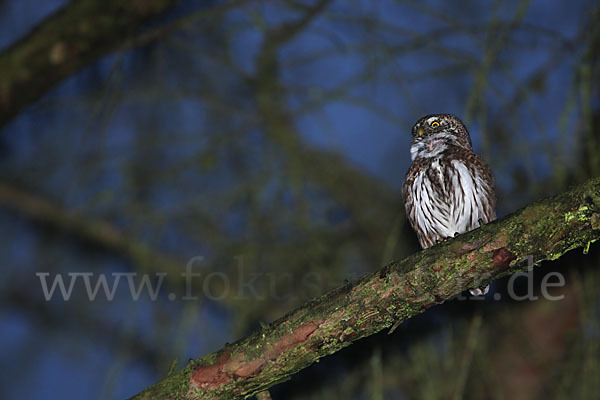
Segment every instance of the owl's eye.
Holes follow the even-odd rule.
[[[439,126],[440,125],[438,121],[435,121],[431,123],[431,127],[435,127],[434,128]]]

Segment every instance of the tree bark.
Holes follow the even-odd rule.
[[[211,354],[190,362],[187,367],[157,383],[133,398],[138,399],[232,399],[252,396],[286,379],[325,356],[336,352],[357,340],[369,336],[425,311],[429,307],[443,302],[469,288],[483,285],[497,278],[528,269],[530,258],[536,265],[545,260],[556,260],[568,251],[583,246],[588,249],[590,244],[600,238],[600,178],[595,178],[566,192],[534,203],[504,218],[388,265],[378,271],[325,294],[282,317],[252,335]]]
[[[63,79],[71,75],[101,56],[117,48],[128,38],[135,34],[140,26],[149,19],[159,15],[179,0],[138,0],[134,1],[112,0],[79,0],[71,2],[39,24],[27,35],[0,54],[0,127],[5,124],[25,107],[39,98]]]

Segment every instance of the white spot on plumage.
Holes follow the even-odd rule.
[[[429,125],[431,125],[432,122],[437,120],[438,118],[435,116],[433,116],[431,117],[427,119],[426,118],[426,123]]]

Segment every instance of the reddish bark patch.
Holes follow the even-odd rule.
[[[467,253],[466,257],[469,262],[472,262],[477,259],[477,253],[472,252],[468,254]]]
[[[238,377],[244,377],[253,376],[259,373],[267,362],[263,357],[247,361],[244,353],[238,353],[234,355],[224,364],[223,369],[225,372],[231,376]]]
[[[232,378],[224,371],[225,365],[230,358],[230,354],[226,353],[217,359],[216,364],[199,366],[191,375],[191,384],[207,389],[211,389],[230,382]]]
[[[322,322],[323,321],[310,321],[299,326],[291,332],[284,335],[276,342],[271,347],[266,353],[267,359],[274,359],[280,354],[294,347],[298,344],[303,342],[318,329]]]
[[[381,298],[384,299],[388,297],[395,292],[395,288],[391,288],[381,294]]]
[[[479,248],[488,240],[490,240],[488,238],[484,238],[484,239],[477,240],[473,242],[467,243],[461,243],[460,248],[459,254],[464,254],[468,252],[470,252]]]
[[[191,384],[209,390],[214,389],[220,386],[228,383],[232,380],[238,378],[245,378],[259,374],[265,366],[266,362],[265,358],[260,358],[249,361],[245,361],[245,356],[242,352],[232,357],[229,353],[225,353],[214,364],[210,365],[199,366],[191,375]]]
[[[493,263],[496,267],[503,268],[508,268],[511,262],[516,259],[516,256],[511,252],[502,246],[501,248],[494,250],[492,257]]]
[[[266,364],[266,360],[262,358],[259,358],[248,362],[244,364],[234,371],[233,374],[238,377],[247,377],[254,376],[260,373]]]

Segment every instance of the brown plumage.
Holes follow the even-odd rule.
[[[413,162],[408,171],[403,186],[403,193],[407,217],[417,236],[422,247],[427,248],[444,239],[467,232],[495,219],[495,189],[494,178],[489,168],[483,160],[472,151],[470,136],[464,124],[455,116],[448,114],[426,115],[416,123],[412,130],[413,141],[411,147],[411,155]]]

